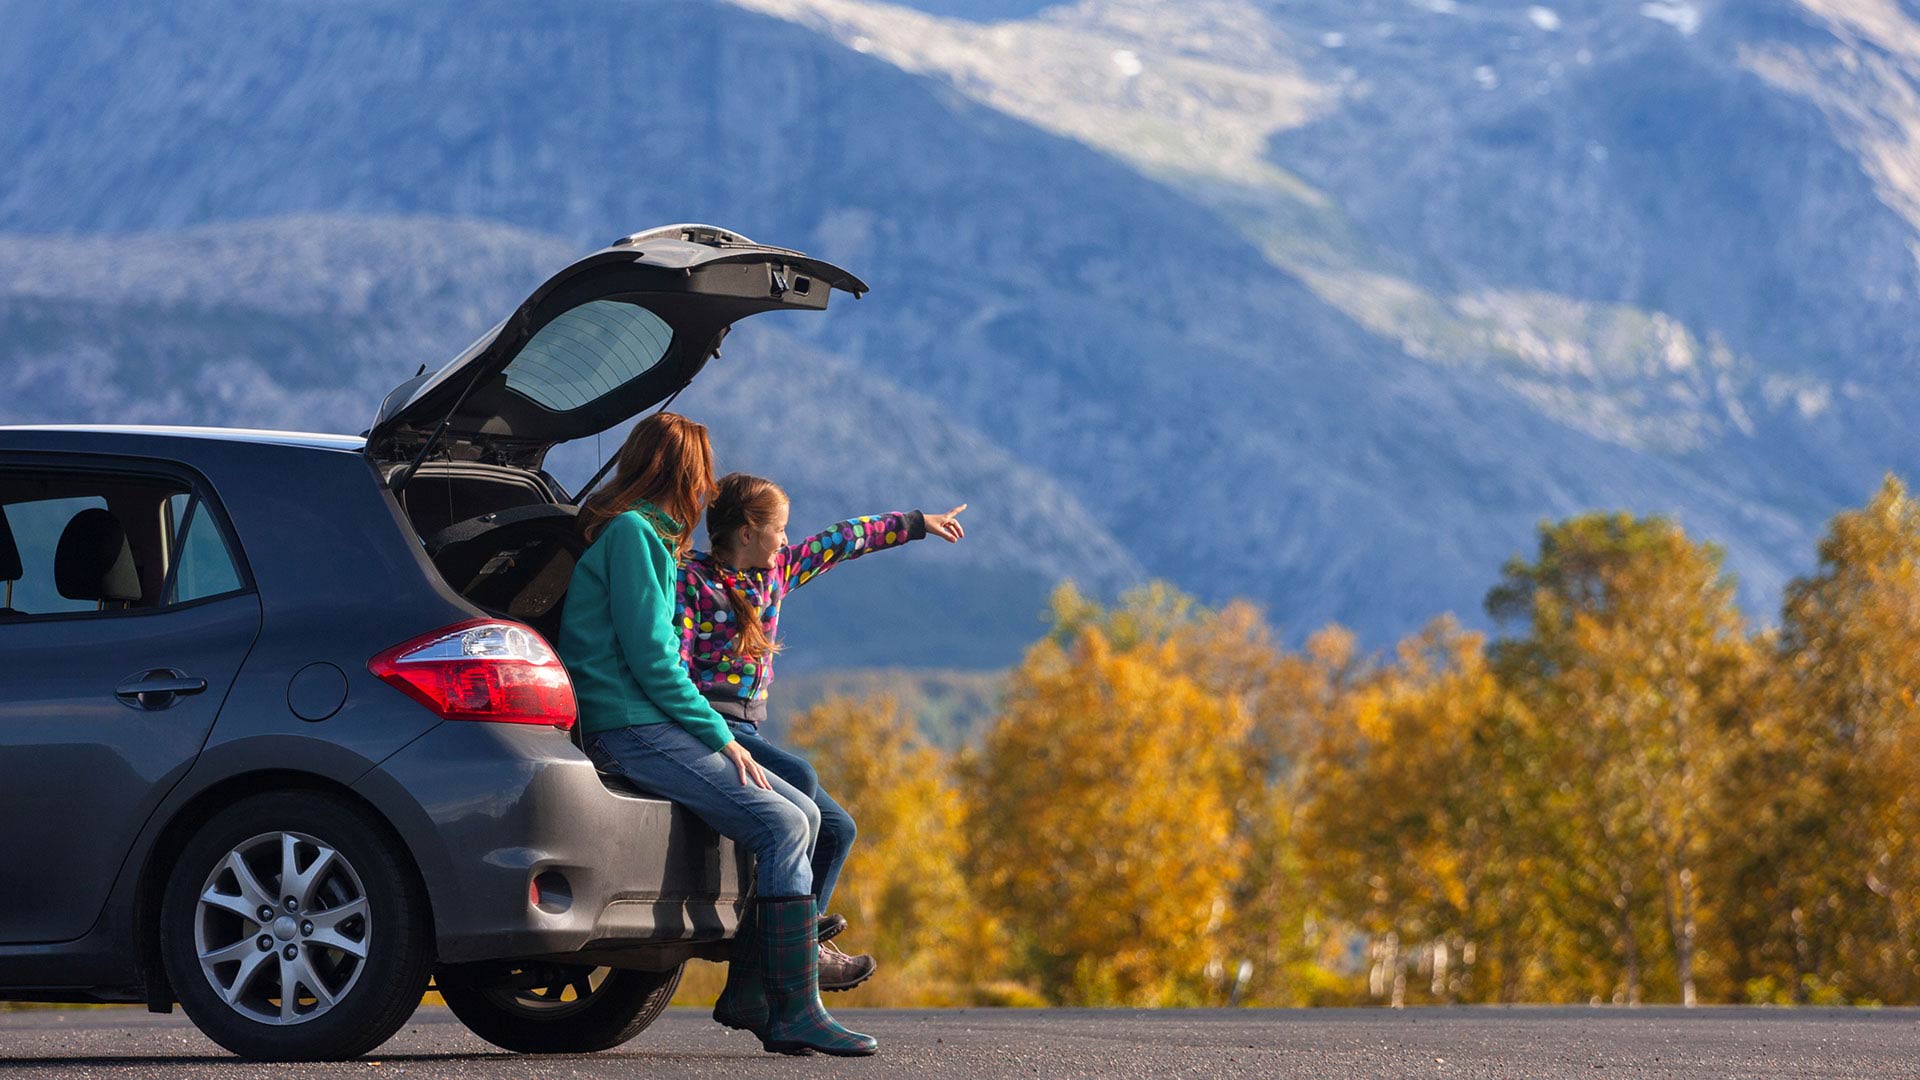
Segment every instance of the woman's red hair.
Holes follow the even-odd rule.
[[[713,474],[713,455],[707,428],[681,415],[659,411],[635,425],[618,451],[613,475],[581,503],[577,521],[582,533],[590,543],[613,518],[644,499],[672,518],[679,528],[675,534],[662,537],[673,551],[676,561],[683,561],[691,548],[693,525],[716,490]]]

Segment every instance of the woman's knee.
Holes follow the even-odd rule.
[[[818,814],[785,799],[768,800],[767,813],[763,816],[764,846],[768,851],[804,850],[818,833]]]

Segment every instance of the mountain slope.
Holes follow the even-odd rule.
[[[1768,531],[1770,548],[1863,492],[1881,469],[1920,466],[1904,422],[1910,408],[1916,286],[1913,217],[1920,97],[1912,90],[1920,28],[1891,4],[1702,4],[1295,2],[1096,0],[1047,8],[1027,20],[982,26],[865,0],[735,0],[816,30],[1046,128],[1106,149],[1207,204],[1325,300],[1415,357],[1512,392],[1537,413],[1599,442],[1667,462],[1696,493],[1718,488],[1767,516],[1807,523]],[[1629,507],[1677,510],[1709,534],[1722,526],[1691,492],[1676,499],[1655,487],[1630,496]],[[1770,594],[1790,559],[1759,566],[1736,549],[1750,601]]]
[[[348,431],[363,430],[383,394],[423,362],[438,364],[510,310],[548,274],[580,254],[550,237],[479,222],[309,216],[129,237],[0,237],[0,422],[196,423]],[[1141,579],[1140,565],[1071,496],[916,395],[750,320],[725,352],[675,403],[711,425],[720,468],[763,471],[791,491],[795,533],[859,512],[919,506],[940,511],[970,498],[971,542],[950,551],[919,545],[872,560],[797,598],[788,625],[795,671],[870,656],[895,664],[1004,665],[1033,637],[1050,587],[1069,575],[1104,593]],[[615,432],[556,450],[548,466],[564,483],[583,484],[621,437]]]
[[[1127,558],[1092,549],[1087,565],[1168,577],[1208,598],[1258,597],[1292,635],[1337,617],[1379,642],[1446,608],[1471,613],[1502,558],[1528,545],[1535,520],[1594,506],[1678,512],[1691,529],[1727,544],[1750,602],[1768,608],[1826,515],[1888,465],[1911,467],[1889,363],[1854,356],[1894,332],[1903,279],[1874,270],[1903,239],[1875,239],[1859,274],[1813,259],[1825,280],[1802,282],[1793,259],[1702,239],[1777,211],[1792,191],[1771,179],[1757,211],[1727,204],[1680,230],[1659,169],[1708,167],[1725,148],[1777,141],[1844,174],[1845,142],[1769,81],[1726,61],[1768,26],[1756,15],[1718,45],[1674,5],[1564,8],[1550,32],[1529,5],[1091,1],[988,27],[849,0],[753,0],[753,6],[612,2],[565,5],[190,0],[163,10],[113,0],[83,29],[37,5],[11,0],[0,50],[0,151],[21,165],[0,198],[0,226],[23,232],[120,232],[299,214],[448,217],[520,225],[580,250],[645,223],[707,218],[844,263],[875,284],[870,300],[743,337],[741,355],[810,351],[845,363],[782,423],[731,422],[743,447],[760,431],[768,463],[789,460],[780,431],[841,432],[888,400],[847,401],[840,384],[890,387],[966,437],[941,442],[950,489],[979,508],[1012,501],[1037,522],[1076,502]],[[1571,71],[1581,52],[1620,79],[1670,72],[1664,87],[1760,126],[1693,156],[1635,158],[1649,176],[1637,188],[1583,179],[1578,134],[1664,104]],[[1838,214],[1905,228],[1851,173],[1828,184],[1833,202],[1792,219],[1796,237]],[[514,294],[511,270],[452,252],[442,275],[456,295]],[[356,331],[409,369],[423,344],[412,323]],[[1778,276],[1794,288],[1712,306],[1715,274],[1749,291]],[[1784,333],[1775,306],[1804,340],[1844,341],[1830,353],[1760,347]],[[1889,294],[1813,325],[1808,310],[1876,287]],[[374,381],[302,390],[297,348],[283,358],[295,393],[378,393]],[[1008,556],[1040,577],[1078,557],[1069,538],[1046,557]],[[732,407],[701,382],[681,404],[718,418]],[[1536,65],[1546,89],[1494,102],[1484,84],[1529,86]],[[1768,41],[1825,43],[1832,33],[1795,23]],[[1546,110],[1549,139],[1527,135],[1526,107]],[[1554,227],[1587,191],[1601,209]],[[57,399],[23,396],[23,415],[58,408]]]

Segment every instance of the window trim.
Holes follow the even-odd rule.
[[[177,580],[179,567],[184,555],[186,538],[197,515],[201,500],[196,492],[189,491],[187,507],[177,528],[169,521],[167,542],[169,559],[160,594],[160,608],[164,609],[173,606],[172,598],[177,595]]]
[[[211,483],[202,473],[183,463],[169,459],[121,455],[60,452],[0,451],[0,470],[28,470],[45,474],[161,480],[184,486],[192,501],[188,524],[203,502],[213,516],[241,587],[181,603],[164,603],[172,588],[178,559],[169,563],[161,594],[162,603],[153,607],[29,613],[11,616],[0,622],[0,627],[35,623],[163,615],[250,594],[258,595],[257,585],[237,536]]]

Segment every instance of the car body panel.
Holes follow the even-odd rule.
[[[258,597],[241,593],[181,607],[0,622],[0,651],[8,668],[0,683],[0,853],[0,942],[50,942],[76,939],[92,926],[141,827],[197,757],[261,623]],[[156,710],[134,707],[116,697],[115,687],[140,673],[169,668],[206,681],[206,689]]]
[[[716,941],[731,935],[741,894],[743,854],[685,809],[664,800],[609,790],[586,757],[561,732],[531,726],[448,721],[369,772],[353,789],[384,810],[414,853],[433,900],[440,961],[449,963],[571,953],[588,946],[637,948],[681,942]],[[565,911],[544,911],[529,902],[529,882],[545,871],[563,875],[571,893]]]

